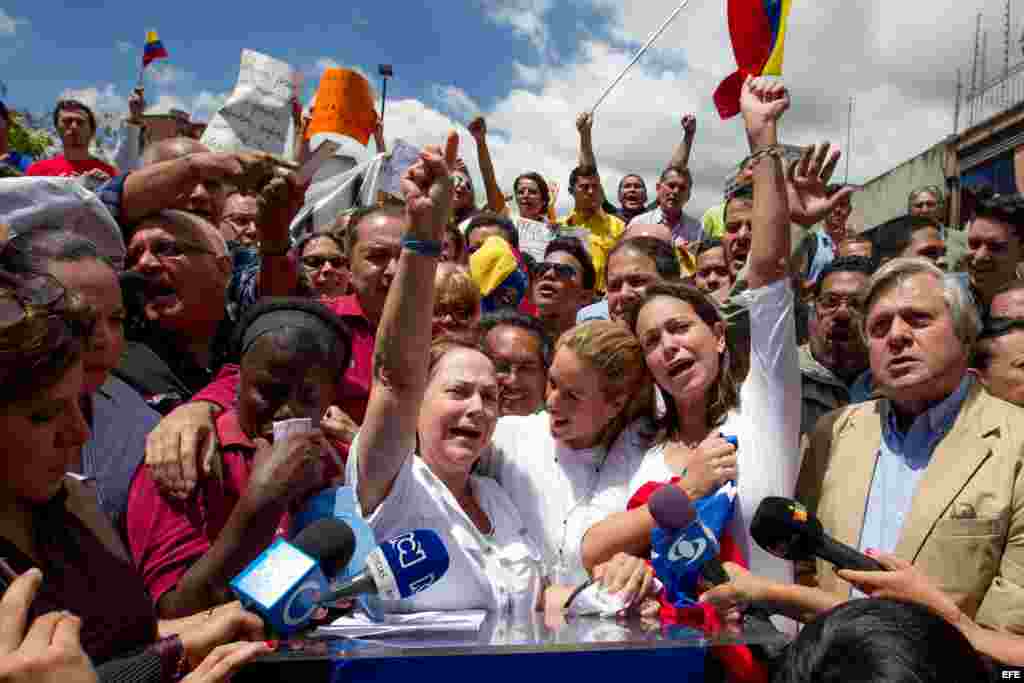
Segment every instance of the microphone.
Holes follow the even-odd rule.
[[[674,485],[665,485],[653,493],[648,502],[648,508],[659,527],[652,534],[652,560],[657,568],[660,563],[676,581],[670,581],[673,585],[682,579],[688,584],[694,581],[698,572],[707,580],[715,585],[728,582],[729,578],[718,558],[720,547],[717,537],[703,522],[686,493]]]
[[[329,583],[319,563],[322,556],[330,567],[348,561],[355,548],[355,537],[345,523],[334,519],[323,519],[311,525],[291,543],[281,538],[277,539],[230,582],[230,587],[244,607],[259,614],[274,633],[286,636],[305,626],[318,608],[320,596],[329,590]]]
[[[448,553],[439,535],[431,529],[418,529],[397,536],[382,543],[368,555],[364,571],[329,590],[318,602],[323,604],[367,594],[375,594],[386,600],[397,600],[407,598],[432,586],[448,571],[450,560]]]
[[[751,536],[764,550],[780,558],[793,561],[821,558],[840,568],[866,571],[885,571],[880,563],[852,548],[833,539],[824,533],[821,523],[801,504],[795,500],[778,497],[766,497],[758,507],[750,527]]]
[[[333,577],[343,570],[352,558],[356,549],[357,541],[352,528],[345,522],[336,518],[330,517],[317,520],[306,527],[292,539],[291,544],[317,560],[318,558],[321,569],[327,577]]]

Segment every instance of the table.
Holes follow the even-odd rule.
[[[612,620],[588,617],[565,618],[538,614],[515,616],[490,614],[478,633],[433,633],[368,640],[342,639],[309,639],[290,641],[279,651],[247,667],[236,676],[234,681],[316,681],[373,682],[422,680],[466,683],[567,681],[572,682],[657,680],[660,675],[676,683],[721,679],[713,660],[706,657],[708,647],[733,644],[779,644],[779,634],[750,629],[740,633],[711,635],[685,626],[662,626],[656,621]]]

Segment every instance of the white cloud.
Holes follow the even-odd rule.
[[[200,121],[208,121],[216,111],[220,109],[226,101],[230,93],[226,92],[217,94],[206,91],[202,91],[192,99],[191,113],[193,120]]]
[[[17,18],[7,14],[6,11],[0,8],[0,36],[13,36],[17,33],[18,27],[29,23],[27,19]]]
[[[465,91],[453,85],[443,86],[439,84],[434,84],[431,89],[433,97],[438,101],[454,116],[467,121],[480,113],[480,107]]]
[[[146,70],[146,76],[154,82],[164,86],[178,84],[183,82],[192,80],[194,75],[169,63],[163,62],[156,62],[148,66]]]
[[[545,19],[546,14],[552,6],[551,0],[481,0],[481,4],[486,16],[495,24],[509,26],[513,31],[529,40],[537,50],[547,54],[549,42],[549,32]]]
[[[332,58],[326,57],[321,57],[315,61],[315,69],[318,74],[330,68],[338,68],[341,66],[337,61]]]
[[[119,94],[115,85],[111,83],[79,89],[65,89],[61,95],[61,99],[74,99],[80,101],[89,107],[99,116],[106,114],[118,115],[127,112],[127,98]]]
[[[120,40],[115,43],[116,47],[120,52],[125,54],[129,54],[137,52],[138,48],[132,43],[128,41]]]

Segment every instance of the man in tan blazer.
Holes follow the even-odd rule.
[[[863,307],[863,324],[876,386],[886,398],[841,409],[822,417],[807,443],[796,495],[821,521],[827,534],[861,551],[872,547],[912,562],[941,586],[966,614],[987,627],[1024,633],[1024,411],[987,394],[966,370],[977,332],[977,314],[961,289],[927,261],[901,258],[889,262],[871,278]],[[815,576],[801,576],[840,598],[850,597],[850,589],[826,562],[817,561]]]

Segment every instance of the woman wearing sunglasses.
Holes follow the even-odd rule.
[[[65,473],[90,435],[80,399],[87,378],[82,355],[96,322],[88,308],[49,274],[18,276],[0,270],[0,431],[5,437],[0,453],[0,554],[18,575],[36,567],[43,573],[42,584],[27,614],[30,620],[52,612],[69,611],[81,619],[81,641],[85,651],[97,666],[100,680],[170,682],[198,665],[216,646],[242,636],[260,636],[261,620],[233,605],[176,621],[160,621],[119,537],[97,505],[93,487]],[[209,677],[198,672],[191,682],[223,680],[227,674]],[[268,651],[254,647],[249,656]]]
[[[301,239],[294,248],[299,264],[299,288],[298,295],[319,299],[332,299],[347,295],[351,275],[347,258],[345,254],[345,246],[341,239],[329,232],[315,232]]]

